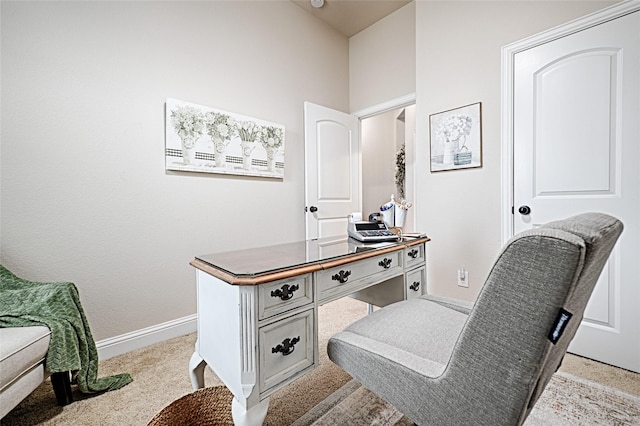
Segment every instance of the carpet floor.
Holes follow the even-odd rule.
[[[640,397],[566,373],[558,372],[552,379],[534,408],[525,422],[523,426],[548,426],[552,425],[577,426],[640,425]],[[373,425],[396,426],[410,426],[414,423],[389,404],[377,397],[353,379],[296,421],[292,426],[336,426],[340,425],[361,426]]]
[[[195,334],[190,334],[100,362],[99,376],[128,372],[133,376],[134,381],[120,390],[96,395],[83,395],[74,390],[74,403],[64,407],[58,407],[49,381],[45,382],[0,421],[0,426],[57,425],[73,426],[132,425],[145,426],[158,413],[174,401],[192,392],[188,370],[188,365],[196,340]],[[367,306],[363,303],[347,297],[323,306],[319,309],[319,366],[315,370],[272,395],[265,425],[277,426],[295,424],[302,426],[306,414],[325,401],[330,401],[336,391],[345,389],[343,385],[356,386],[349,375],[327,359],[326,352],[326,343],[329,337],[367,313]],[[582,380],[593,381],[621,392],[640,397],[640,375],[583,358],[567,355],[560,370]],[[221,385],[220,381],[208,367],[205,371],[205,386]],[[572,424],[560,421],[556,423],[539,423],[544,424]],[[403,423],[388,423],[399,426]],[[581,423],[586,424],[608,424],[604,423]],[[630,424],[626,423],[607,423],[612,424]]]
[[[626,393],[610,387],[563,372],[558,372],[552,378],[545,391],[525,422],[525,426],[566,425],[584,426],[613,425],[640,425],[640,397]],[[389,404],[378,397],[354,380],[350,380],[294,422],[292,426],[338,426],[342,425],[357,426],[379,425],[390,426],[412,426],[413,422]],[[233,395],[225,386],[215,386],[193,392],[173,402],[154,417],[148,426],[206,426],[234,426],[230,408]],[[267,417],[267,423],[282,423],[278,412],[271,411]]]

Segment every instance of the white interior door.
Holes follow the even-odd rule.
[[[305,182],[306,238],[311,239],[338,236],[344,238],[347,234],[348,214],[361,211],[361,171],[359,121],[357,117],[338,111],[308,102],[304,102],[305,143]]]
[[[515,208],[514,232],[590,210],[607,213],[623,220],[625,229],[592,295],[582,324],[569,350],[574,353],[639,372],[640,368],[640,275],[637,267],[640,252],[640,77],[640,12],[635,12],[554,40],[515,54],[514,61],[513,135],[514,187],[513,199]]]

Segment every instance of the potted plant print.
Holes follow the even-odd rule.
[[[457,164],[455,165],[471,163],[471,153],[465,145],[467,136],[470,134],[472,123],[472,118],[465,115],[452,115],[443,120],[438,129],[438,136],[444,139],[444,147],[443,164],[448,165]]]
[[[171,111],[171,120],[177,134],[180,138],[182,143],[182,150],[183,164],[188,165],[194,164],[195,158],[195,142],[203,135],[205,128],[205,121],[203,113],[196,108],[189,106],[182,106]]]
[[[284,133],[282,129],[271,126],[269,126],[262,129],[260,141],[267,154],[267,167],[269,172],[276,172],[275,163],[275,155],[282,146],[284,139]]]
[[[207,132],[211,138],[214,144],[214,149],[215,167],[224,167],[226,163],[226,149],[230,141],[237,133],[237,123],[232,117],[226,114],[211,111],[206,113],[205,117]]]
[[[261,133],[261,126],[252,121],[241,121],[236,124],[239,138],[240,136],[243,159],[243,169],[247,170],[251,169],[251,155],[256,146],[256,141],[260,139]]]

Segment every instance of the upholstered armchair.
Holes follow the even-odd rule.
[[[581,321],[587,303],[598,278],[623,228],[621,221],[603,214],[587,213],[524,232],[508,241],[498,257],[475,304],[466,307],[454,302],[427,296],[387,306],[353,324],[330,339],[327,352],[332,360],[373,392],[393,405],[418,425],[518,425],[523,423],[559,365]]]
[[[16,297],[15,290],[21,287],[32,287],[40,284],[19,278],[0,264],[0,424],[2,418],[32,392],[50,376],[56,399],[58,405],[62,406],[73,402],[71,386],[71,371],[59,371],[52,373],[48,371],[45,365],[52,337],[52,332],[43,322],[33,321],[33,325],[26,326],[29,320],[20,325],[20,313],[10,307],[9,299]],[[16,304],[23,305],[23,300],[18,300]],[[18,326],[11,326],[12,322],[16,322]],[[32,313],[39,311],[35,307]],[[36,317],[32,314],[31,319]]]
[[[41,384],[50,375],[45,368],[45,361],[50,339],[50,330],[43,326],[35,326],[31,327],[16,327],[0,328],[0,420]],[[70,372],[60,372],[51,374],[51,381],[58,405],[62,406],[71,403],[73,399],[70,384]]]

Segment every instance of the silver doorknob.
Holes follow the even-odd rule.
[[[531,210],[529,206],[524,205],[519,207],[518,212],[522,215],[529,215],[531,212]]]

